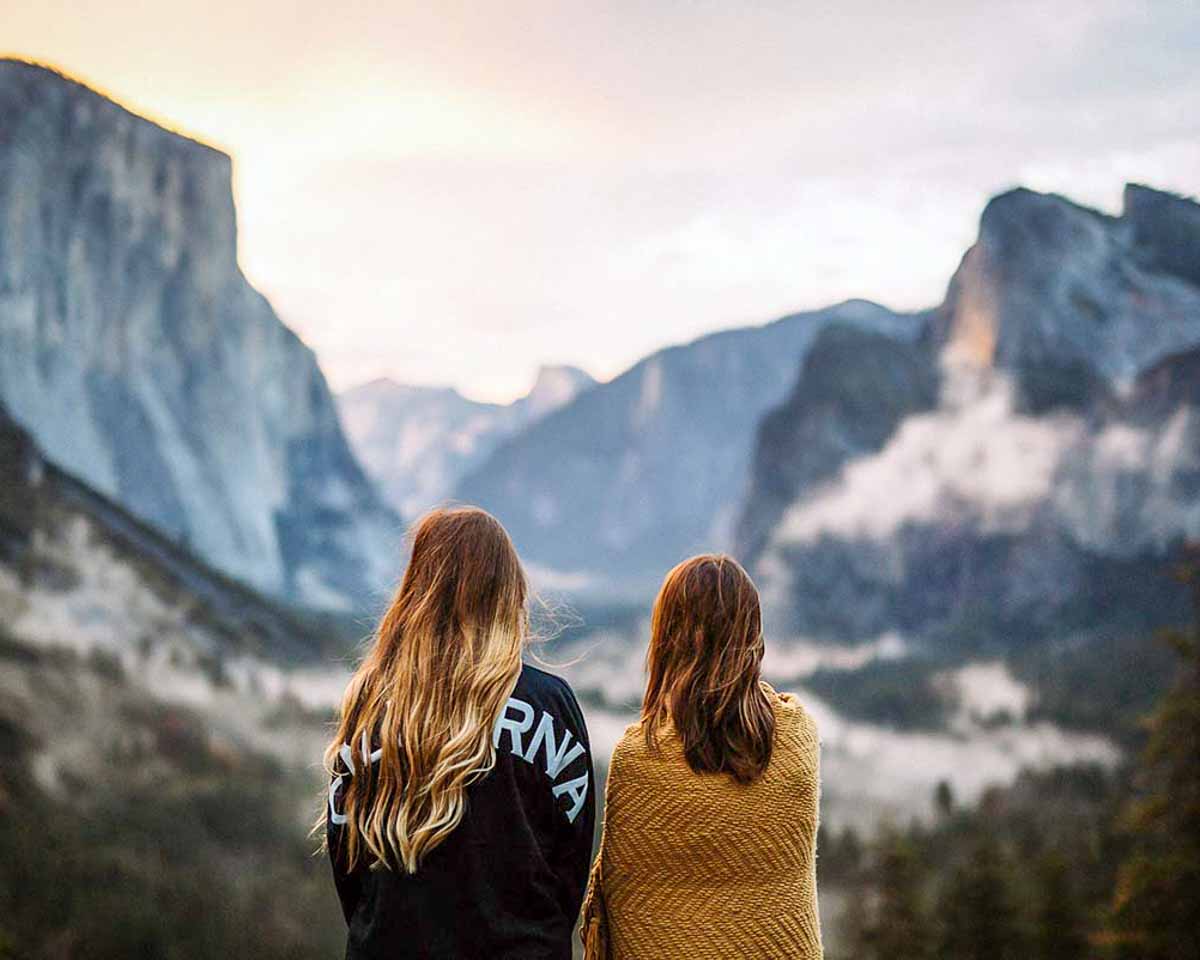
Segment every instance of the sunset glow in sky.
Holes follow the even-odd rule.
[[[317,353],[337,389],[383,374],[414,383],[449,383],[479,399],[508,399],[524,391],[539,363],[573,362],[606,379],[661,345],[858,295],[911,309],[937,303],[990,195],[1019,183],[1115,211],[1127,178],[1194,195],[1200,187],[1200,11],[1194,0],[1060,0],[1056,2],[798,3],[609,2],[341,3],[91,0],[0,1],[0,48],[58,66],[141,111],[233,153],[244,269]]]

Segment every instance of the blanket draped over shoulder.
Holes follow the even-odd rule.
[[[811,960],[823,957],[816,896],[815,851],[819,802],[819,745],[815,723],[791,694],[781,695],[763,685],[774,706],[776,725],[771,761],[762,778],[750,785],[737,784],[728,774],[695,774],[687,765],[678,735],[670,728],[660,735],[658,751],[648,749],[640,723],[628,728],[615,750],[609,772],[601,852],[594,865],[583,910],[582,936],[587,960],[652,960],[725,958]]]

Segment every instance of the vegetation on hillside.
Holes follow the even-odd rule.
[[[1181,669],[1177,681],[1148,720],[1148,740],[1135,771],[1133,796],[1128,800],[1121,825],[1133,847],[1118,871],[1108,938],[1121,960],[1165,960],[1200,956],[1200,564],[1195,564],[1184,573],[1195,598],[1197,626],[1191,632],[1171,631],[1165,637],[1180,657]]]
[[[822,838],[820,868],[821,881],[855,892],[849,909],[830,939],[839,946],[830,956],[870,960],[1006,960],[1173,960],[1200,955],[1200,559],[1194,553],[1179,575],[1194,597],[1198,617],[1190,630],[1165,631],[1157,645],[1144,640],[1143,674],[1157,675],[1160,649],[1175,650],[1174,677],[1140,728],[1143,747],[1127,767],[1110,772],[1090,767],[1063,768],[1044,773],[1025,772],[1011,787],[989,790],[975,807],[959,808],[945,784],[936,792],[937,823],[885,829],[869,844],[851,830]],[[1099,696],[1120,690],[1141,692],[1150,679],[1124,676],[1097,678]],[[1125,650],[1117,665],[1137,673],[1135,651]]]
[[[95,753],[80,765],[58,763],[60,757],[41,751],[38,735],[14,697],[0,702],[0,958],[5,960],[121,958],[310,958],[338,956],[343,946],[343,927],[324,861],[315,857],[304,827],[318,792],[317,774],[296,774],[266,756],[248,753],[211,734],[200,716],[146,699],[105,663],[64,653],[34,651],[10,640],[0,648],[0,666],[70,723],[78,721],[63,698],[105,705],[79,733],[79,746]]]

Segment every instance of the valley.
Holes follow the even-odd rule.
[[[0,144],[0,835],[0,956],[77,956],[80,942],[101,943],[100,956],[162,952],[176,930],[189,929],[186,956],[319,956],[337,948],[340,920],[308,829],[322,806],[321,754],[347,679],[404,564],[403,525],[432,504],[455,500],[483,505],[509,528],[539,593],[530,658],[571,681],[587,718],[599,773],[640,702],[650,603],[663,572],[691,552],[730,551],[759,583],[766,622],[765,678],[799,695],[821,730],[829,925],[862,886],[859,841],[901,827],[944,853],[964,823],[977,833],[990,805],[1032,822],[1040,797],[1050,796],[1086,828],[1107,809],[1145,736],[1141,722],[1176,676],[1176,660],[1150,638],[1191,618],[1189,596],[1170,577],[1200,527],[1200,204],[1132,183],[1116,215],[1018,187],[992,198],[940,304],[908,313],[856,299],[662,348],[605,383],[571,367],[544,367],[527,395],[507,405],[475,403],[455,391],[377,380],[334,396],[314,355],[240,272],[229,156],[143,119],[52,69],[0,59]],[[46,855],[26,835],[30,817],[46,827]],[[314,916],[328,941],[305,940]]]

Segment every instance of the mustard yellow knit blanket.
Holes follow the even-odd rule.
[[[609,770],[601,851],[594,865],[583,910],[582,933],[587,960],[706,960],[710,958],[786,958],[804,960],[822,957],[815,874],[815,850],[819,808],[819,743],[815,724],[793,695],[776,693],[764,684],[775,708],[776,728],[771,761],[761,780],[742,786],[727,775],[696,775],[687,765],[676,733],[663,735],[660,756],[647,750],[640,724],[630,726],[617,746]]]

